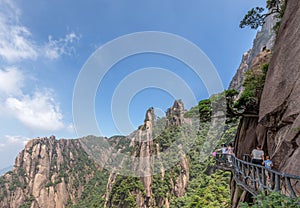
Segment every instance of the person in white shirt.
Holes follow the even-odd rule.
[[[264,158],[264,152],[265,151],[261,150],[261,146],[259,145],[257,145],[256,149],[252,150],[251,157],[252,155],[252,163],[255,164],[262,165]]]
[[[221,151],[222,154],[221,159],[224,163],[226,159],[227,148],[225,144],[222,144],[221,150],[220,148],[218,151]]]

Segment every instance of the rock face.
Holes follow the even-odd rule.
[[[167,110],[166,117],[168,118],[167,123],[168,121],[167,126],[174,125],[181,126],[184,122],[184,115],[185,111],[183,102],[180,100],[176,100],[173,105],[172,107]]]
[[[300,20],[300,1],[296,0],[289,0],[287,6],[278,34],[272,55],[266,78],[265,84],[260,101],[259,113],[259,117],[243,117],[240,123],[239,129],[235,141],[235,151],[237,156],[241,159],[243,154],[248,153],[258,144],[262,145],[266,155],[270,155],[274,165],[274,169],[286,173],[296,175],[300,175],[299,163],[300,161],[300,96]],[[232,207],[238,207],[239,202],[251,200],[249,195],[246,191],[242,191],[232,179],[231,184]],[[300,192],[300,185],[293,184],[299,194]]]
[[[32,208],[44,207],[55,208],[61,208],[67,206],[68,200],[72,203],[76,203],[76,199],[80,198],[83,190],[83,184],[78,183],[75,188],[75,183],[77,183],[78,172],[73,171],[76,167],[81,165],[79,159],[84,152],[79,141],[77,140],[56,140],[54,136],[47,138],[42,138],[34,139],[28,142],[24,150],[20,152],[15,161],[15,164],[13,170],[7,173],[1,178],[0,193],[0,207],[19,207],[25,204],[31,205]],[[81,170],[85,175],[87,182],[94,175],[92,170],[85,172],[91,168],[83,166]]]
[[[246,52],[243,54],[241,63],[236,73],[230,83],[229,88],[230,89],[234,89],[239,91],[240,93],[242,90],[243,76],[244,72],[248,70],[251,62],[251,57],[250,59],[251,51],[252,51],[250,48],[250,50]]]
[[[144,190],[144,194],[137,190],[131,192],[131,195],[135,197],[136,205],[141,208],[148,207],[170,207],[169,196],[174,195],[178,197],[183,196],[188,185],[189,177],[189,162],[185,154],[181,154],[179,161],[175,165],[179,170],[175,179],[173,178],[165,178],[166,170],[160,157],[161,153],[160,144],[155,141],[154,134],[155,136],[154,129],[156,124],[155,121],[154,109],[151,108],[147,110],[144,123],[138,130],[131,134],[128,138],[131,142],[130,146],[134,147],[135,150],[133,155],[138,155],[139,162],[134,165],[136,168],[133,167],[138,175]],[[168,109],[166,114],[167,118],[167,121],[164,127],[179,126],[188,121],[183,116],[185,112],[183,101],[175,101],[172,107]],[[159,169],[156,179],[156,181],[158,177],[160,181],[166,181],[166,183],[172,184],[172,188],[165,197],[161,196],[155,198],[154,193],[155,191],[153,185],[154,182],[153,169]],[[106,196],[105,207],[127,207],[120,204],[115,204],[112,202],[113,194],[113,188],[116,184],[116,173],[112,172],[109,177],[106,192]],[[155,156],[160,162],[154,160]],[[123,160],[119,163],[125,163]]]
[[[241,92],[242,90],[242,86],[244,74],[245,71],[249,70],[251,64],[256,56],[265,48],[271,50],[272,50],[274,45],[275,39],[275,33],[273,30],[273,28],[276,22],[276,19],[272,16],[268,16],[265,21],[264,25],[262,27],[261,31],[258,32],[254,40],[252,49],[243,54],[241,63],[229,86],[229,89],[235,89]]]
[[[23,206],[34,208],[46,207],[51,208],[61,208],[76,205],[80,206],[81,200],[85,200],[90,197],[97,200],[93,205],[108,207],[129,207],[119,202],[124,201],[123,194],[116,194],[123,179],[130,181],[126,185],[130,193],[128,197],[133,198],[137,207],[170,207],[170,196],[180,197],[185,194],[189,179],[189,161],[187,156],[179,151],[179,157],[170,169],[174,169],[171,177],[167,166],[163,162],[163,149],[155,139],[155,135],[159,135],[155,121],[154,109],[150,108],[146,113],[144,124],[128,136],[116,136],[109,139],[101,137],[88,136],[83,138],[72,140],[56,140],[54,136],[47,138],[38,138],[29,141],[23,151],[17,156],[13,170],[0,177],[0,207],[7,208],[15,208]],[[182,118],[185,111],[182,101],[176,101],[167,113],[170,119],[162,120],[160,124],[163,129],[168,128],[175,129],[189,120]],[[133,164],[132,169],[137,173],[138,177],[120,175],[121,172],[110,170],[110,174],[103,168],[105,164],[115,165],[115,169],[127,162]],[[157,192],[160,184],[167,184],[168,190],[166,195],[160,196]],[[170,137],[163,137],[164,141],[169,142]],[[158,170],[157,174],[153,176],[153,169]],[[94,189],[97,189],[96,196],[92,195]],[[116,197],[118,202],[111,200]],[[130,156],[123,157],[126,153]],[[142,186],[134,186],[139,183]]]
[[[300,175],[300,170],[298,166],[300,158],[300,104],[300,48],[300,2],[297,0],[289,0],[287,6],[280,28],[275,47],[273,56],[270,64],[260,105],[259,122],[268,129],[267,144],[267,150],[273,160],[274,160],[276,169],[292,174]]]
[[[249,112],[246,110],[243,115],[242,119],[241,119],[237,134],[235,141],[235,153],[238,158],[242,158],[244,154],[250,154],[253,149],[259,144],[263,145],[264,143],[266,131],[258,122],[258,112]],[[272,55],[269,50],[265,50],[260,53],[257,56],[253,61],[250,67],[251,72],[256,74],[261,73],[261,68],[264,64],[269,63]],[[261,91],[257,92],[259,101],[261,98]]]

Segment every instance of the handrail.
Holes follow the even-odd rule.
[[[268,193],[268,192],[279,191],[283,194],[289,196],[293,198],[300,196],[300,193],[295,190],[295,186],[300,186],[300,176],[293,175],[284,173],[270,169],[268,169],[263,166],[251,163],[247,155],[242,156],[245,160],[239,159],[233,155],[217,153],[215,158],[217,167],[226,171],[231,171],[234,179],[238,185],[242,186],[242,187],[253,195],[257,195],[260,191]]]

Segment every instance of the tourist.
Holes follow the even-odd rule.
[[[225,162],[226,158],[227,150],[226,144],[222,144],[221,150],[220,148],[219,151],[221,151],[222,155],[221,159],[223,160],[221,161]]]
[[[252,158],[252,163],[255,164],[262,165],[264,158],[264,152],[265,151],[261,150],[261,146],[259,145],[257,145],[256,149],[252,150],[251,156]]]
[[[232,160],[232,156],[234,153],[233,152],[233,148],[234,150],[232,143],[229,143],[226,153],[227,153],[228,162],[229,162],[231,166]]]
[[[264,167],[266,168],[265,173],[267,177],[268,181],[270,179],[269,175],[269,171],[267,170],[271,170],[272,166],[273,166],[273,162],[270,160],[270,156],[266,156],[266,158],[263,162]]]
[[[222,154],[226,154],[227,150],[226,144],[222,144],[221,150],[220,148],[219,151],[221,151]]]
[[[217,153],[217,149],[216,149],[212,152],[212,156],[215,157],[216,157]]]
[[[232,155],[233,153],[233,148],[234,150],[232,143],[229,143],[228,146],[226,153]]]

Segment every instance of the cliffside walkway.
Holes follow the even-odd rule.
[[[270,193],[268,192],[279,191],[283,194],[289,196],[293,198],[300,196],[300,176],[291,175],[273,170],[269,170],[262,166],[251,163],[249,155],[244,155],[244,160],[239,159],[233,155],[223,154],[217,154],[215,158],[216,158],[216,164],[217,168],[227,171],[231,171],[234,179],[236,183],[244,189],[249,192],[253,195],[257,195],[261,192]]]

